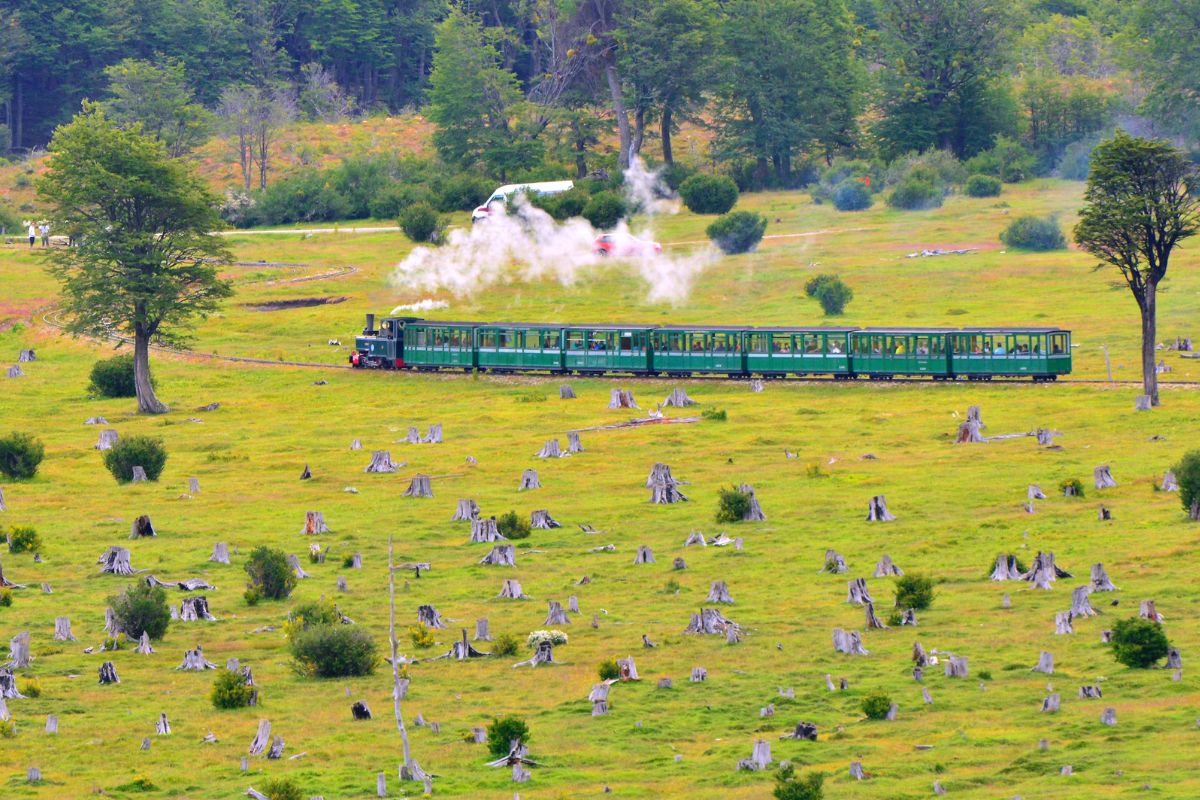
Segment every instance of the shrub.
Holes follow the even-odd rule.
[[[990,670],[986,669],[982,669],[977,673],[977,677],[981,680],[992,680],[993,676]]]
[[[357,625],[323,624],[310,627],[295,634],[290,641],[290,649],[298,667],[305,674],[326,678],[362,676],[372,674],[377,662],[376,644],[369,634]]]
[[[436,205],[438,210],[446,213],[472,210],[489,198],[493,187],[486,179],[468,174],[458,174],[442,182],[437,186]]]
[[[1111,641],[1114,657],[1119,663],[1132,668],[1149,668],[1168,654],[1169,643],[1160,623],[1151,620],[1136,617],[1118,621],[1113,628]]]
[[[861,703],[861,707],[864,713],[869,719],[876,720],[885,719],[891,707],[892,703],[890,696],[881,690],[877,690],[867,694],[863,699]]]
[[[41,697],[43,691],[39,679],[35,677],[26,677],[19,681],[18,689],[20,693],[30,698],[37,698]]]
[[[670,164],[666,164],[661,167],[659,171],[659,178],[665,185],[673,191],[678,191],[684,181],[696,174],[695,168],[680,161],[675,161]]]
[[[243,597],[248,606],[255,606],[262,598],[262,592],[256,587],[253,586],[246,589],[243,593]]]
[[[895,186],[910,177],[917,176],[939,187],[959,184],[963,181],[965,172],[961,163],[949,150],[930,150],[923,153],[909,153],[898,157],[889,164],[884,175],[884,183],[888,186]]]
[[[910,573],[899,577],[896,581],[895,588],[895,607],[899,609],[906,609],[923,610],[930,607],[934,598],[934,584],[932,579],[918,574]]]
[[[11,479],[18,480],[30,479],[34,477],[44,456],[44,446],[38,438],[24,432],[13,432],[0,439],[0,472]]]
[[[512,510],[497,518],[497,528],[500,534],[509,539],[521,539],[528,538],[531,533],[531,523]]]
[[[290,611],[284,627],[285,638],[290,639],[299,632],[317,625],[341,624],[341,615],[338,611],[335,603],[323,597],[316,601],[299,604]]]
[[[1076,478],[1062,480],[1059,484],[1059,489],[1062,494],[1066,495],[1068,487],[1072,489],[1072,496],[1083,498],[1085,494],[1085,490],[1081,481]]]
[[[142,466],[149,481],[157,481],[162,472],[167,460],[167,452],[161,439],[146,436],[134,435],[120,440],[110,449],[104,452],[104,464],[119,484],[124,484],[132,481],[133,466]]]
[[[810,279],[805,285],[805,291],[808,296],[817,300],[827,316],[838,315],[842,314],[846,305],[853,297],[853,291],[838,276],[831,274],[820,274]]]
[[[556,194],[539,194],[535,193],[527,197],[530,204],[545,211],[555,220],[562,221],[582,215],[590,196],[584,188],[578,186],[568,191]]]
[[[152,587],[144,582],[140,581],[128,587],[122,594],[108,598],[108,605],[112,608],[117,629],[131,639],[139,639],[144,632],[153,640],[161,639],[165,634],[172,618],[165,591],[160,587]]]
[[[134,354],[127,353],[96,362],[93,366],[90,375],[89,392],[95,396],[107,398],[130,398],[136,396],[134,377]],[[157,386],[157,380],[152,375],[151,380],[152,386]]]
[[[832,193],[833,204],[837,210],[846,212],[864,210],[870,208],[874,200],[870,191],[859,179],[848,179],[843,181],[835,187]]]
[[[1000,195],[1002,188],[1002,182],[997,178],[989,175],[975,174],[969,177],[964,186],[964,192],[967,196],[976,198],[995,197]]]
[[[505,756],[509,753],[512,741],[519,739],[524,743],[528,744],[530,735],[528,726],[523,719],[511,715],[500,718],[494,718],[487,728],[487,742],[490,753],[497,757]]]
[[[6,205],[0,204],[0,230],[4,231],[5,235],[13,236],[14,235],[19,236],[25,233],[24,226],[21,225],[21,221],[14,211]],[[6,126],[0,126],[1,129]],[[2,133],[7,131],[0,131]]]
[[[11,719],[0,720],[0,738],[8,739],[16,737],[16,725],[15,720]]]
[[[398,224],[407,237],[414,243],[436,243],[440,240],[442,231],[444,226],[440,217],[436,210],[427,203],[423,202],[417,202],[410,205],[401,212],[398,218]]]
[[[333,221],[347,218],[351,211],[351,201],[334,186],[333,176],[324,171],[309,169],[271,183],[258,197],[256,207],[262,222],[274,225],[321,221]]]
[[[0,590],[0,607],[12,607],[12,590],[5,588]]]
[[[718,509],[715,518],[717,523],[729,523],[740,522],[751,507],[750,493],[741,491],[735,487],[719,489]]]
[[[346,200],[346,218],[359,219],[369,217],[371,204],[380,192],[392,182],[389,166],[385,158],[379,156],[350,157],[344,160],[335,168],[329,171],[328,184]]]
[[[519,638],[512,634],[502,634],[496,637],[491,650],[492,654],[498,656],[508,656],[515,655],[518,651],[520,647],[520,642]]]
[[[370,202],[369,207],[370,216],[376,219],[397,219],[406,208],[418,202],[429,203],[433,197],[426,187],[394,183],[384,187],[377,192]]]
[[[287,556],[283,551],[266,547],[259,547],[252,552],[245,566],[245,570],[250,578],[250,587],[256,590],[264,597],[275,600],[288,598],[294,588],[297,580],[287,560]]]
[[[274,778],[268,780],[263,784],[262,793],[266,795],[269,800],[304,800],[304,793],[298,785],[290,778]]]
[[[968,172],[989,175],[1009,183],[1022,181],[1033,176],[1036,170],[1036,158],[1017,141],[1006,136],[997,136],[993,147],[976,155],[967,161],[964,165]]]
[[[1046,251],[1064,249],[1067,245],[1066,239],[1055,217],[1040,217],[1026,215],[1013,220],[1000,235],[1000,240],[1009,247],[1034,251]]]
[[[887,199],[888,205],[894,208],[905,210],[924,210],[941,207],[944,197],[944,192],[932,182],[921,177],[911,176],[896,185]]]
[[[39,536],[34,528],[27,526],[12,526],[7,535],[8,548],[11,553],[34,552],[40,550],[42,543]]]
[[[410,638],[414,646],[420,648],[428,648],[437,643],[431,630],[424,624],[419,622],[409,628],[409,632]]]
[[[620,668],[615,659],[611,658],[601,662],[598,667],[598,675],[600,680],[605,681],[618,679],[620,676]]]
[[[1186,453],[1172,469],[1179,485],[1181,502],[1185,510],[1194,521],[1200,519],[1200,450],[1193,450]]]
[[[613,228],[626,215],[626,205],[624,200],[617,192],[605,190],[592,195],[588,200],[582,211],[582,215],[595,228],[605,230]]]
[[[727,411],[724,409],[706,408],[701,411],[701,416],[705,419],[713,421],[722,422],[727,421],[728,417]]]
[[[761,240],[767,225],[767,219],[758,213],[747,211],[734,211],[719,218],[707,227],[706,232],[709,238],[726,254],[738,254],[753,251]]]
[[[246,684],[245,679],[240,673],[227,669],[218,669],[210,695],[211,701],[214,707],[220,709],[235,709],[249,706],[253,695],[253,687]]]
[[[678,191],[686,207],[695,214],[724,214],[730,211],[737,202],[739,194],[737,184],[729,177],[703,174],[696,174],[686,179],[679,187]]]

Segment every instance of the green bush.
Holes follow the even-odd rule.
[[[619,679],[620,675],[620,668],[615,659],[610,658],[601,662],[598,667],[598,673],[599,679],[603,681]]]
[[[976,198],[995,197],[1000,195],[1002,188],[1002,183],[999,178],[988,175],[974,174],[969,177],[964,185],[964,194],[970,197]]]
[[[896,581],[895,588],[895,607],[904,610],[908,609],[923,610],[930,607],[934,598],[934,583],[932,579],[918,574],[910,573],[899,577]]]
[[[512,510],[496,518],[496,522],[499,533],[509,539],[521,539],[528,538],[531,534],[531,523]]]
[[[18,480],[32,479],[36,474],[39,466],[44,457],[44,446],[39,439],[29,434],[20,432],[14,432],[0,438],[0,473],[11,479]]]
[[[235,709],[249,706],[253,695],[253,687],[246,684],[245,679],[240,673],[226,669],[218,669],[210,695],[211,702],[216,709]]]
[[[897,157],[888,166],[884,174],[883,183],[887,186],[896,186],[912,176],[929,182],[938,187],[957,185],[963,181],[966,173],[961,162],[949,150],[929,150],[922,153],[911,152]]]
[[[709,238],[726,254],[737,254],[749,252],[755,249],[763,237],[767,224],[767,219],[756,212],[744,211],[734,211],[719,218],[707,227],[706,232]]]
[[[836,186],[832,192],[833,203],[836,209],[844,212],[865,210],[870,208],[874,201],[873,195],[867,187],[859,179],[846,179]]]
[[[305,674],[327,678],[364,676],[372,673],[378,660],[375,642],[367,632],[357,625],[325,624],[312,626],[295,634],[290,641],[290,650],[299,670]]]
[[[468,174],[459,174],[439,183],[436,188],[436,202],[437,210],[446,213],[457,211],[471,211],[489,198],[494,187],[487,179]]]
[[[827,316],[842,315],[846,305],[853,299],[853,290],[836,275],[826,273],[815,276],[805,283],[805,291],[808,296],[817,300]]]
[[[142,466],[149,481],[157,481],[163,470],[167,459],[167,452],[161,439],[139,435],[135,435],[121,439],[110,449],[104,452],[104,464],[119,484],[131,482],[133,466]]]
[[[615,227],[626,214],[626,204],[623,198],[615,192],[605,190],[592,195],[588,200],[582,211],[582,216],[594,227],[601,230],[606,230]]]
[[[1149,668],[1168,654],[1169,643],[1160,623],[1147,619],[1135,617],[1118,621],[1113,628],[1110,642],[1114,657],[1119,663],[1132,668]]]
[[[134,356],[131,352],[96,362],[93,366],[90,375],[89,391],[92,395],[105,398],[128,398],[136,396],[134,377]],[[157,381],[152,375],[151,385],[157,387]]]
[[[590,197],[586,190],[578,186],[568,191],[555,194],[534,194],[527,196],[530,204],[545,211],[555,220],[562,221],[582,215]]]
[[[512,715],[501,718],[494,718],[487,728],[487,742],[490,753],[494,756],[499,757],[507,755],[510,750],[512,741],[519,739],[525,744],[529,744],[529,728],[523,719]]]
[[[248,606],[256,606],[262,598],[262,593],[259,588],[251,586],[246,589],[243,593],[243,597]]]
[[[1200,519],[1200,450],[1193,450],[1186,453],[1172,469],[1179,485],[1181,503],[1191,518],[1195,520]]]
[[[976,155],[967,161],[964,166],[969,173],[990,175],[1008,183],[1017,182],[1033,177],[1036,170],[1036,157],[1030,153],[1016,140],[1003,136],[998,136],[993,147]]]
[[[13,595],[11,589],[4,588],[0,590],[0,607],[11,607]]]
[[[6,205],[0,203],[0,227],[6,236],[22,236],[25,232],[25,228],[21,225],[21,221],[14,211]],[[4,129],[7,126],[0,126],[0,129]],[[1,133],[6,131],[0,130]]]
[[[675,161],[670,164],[663,165],[659,170],[659,178],[667,187],[674,191],[678,191],[683,182],[685,181],[696,173],[696,169],[689,165],[679,161]]]
[[[341,615],[338,611],[335,603],[323,597],[319,600],[299,604],[288,613],[288,621],[292,627],[292,631],[307,629],[315,625],[328,624],[341,624]]]
[[[334,221],[348,218],[351,212],[351,201],[335,187],[332,175],[323,170],[307,169],[273,182],[257,198],[256,210],[263,223],[274,225],[324,221]]]
[[[1081,481],[1077,478],[1072,478],[1063,480],[1059,484],[1059,490],[1065,497],[1067,494],[1067,490],[1069,487],[1072,491],[1071,496],[1083,498],[1085,494],[1085,488]]]
[[[896,185],[889,196],[887,202],[890,207],[905,210],[925,210],[939,207],[943,204],[944,194],[942,189],[929,180],[920,177],[910,176]]]
[[[39,536],[34,528],[29,526],[11,526],[6,536],[8,548],[10,553],[36,552],[40,550],[42,543]]]
[[[398,217],[399,226],[408,238],[415,243],[437,243],[440,239],[444,227],[441,218],[436,210],[427,203],[423,202],[416,202],[405,208]]]
[[[423,649],[431,647],[436,644],[436,640],[431,630],[424,624],[419,622],[409,628],[409,632],[410,638],[414,646]]]
[[[869,719],[876,720],[885,719],[891,707],[892,703],[890,696],[881,690],[877,690],[867,694],[862,700],[861,705],[862,710]]]
[[[11,719],[0,720],[0,738],[7,739],[15,738],[16,734],[16,725],[15,720]]]
[[[740,522],[751,508],[751,498],[749,493],[741,491],[735,487],[719,489],[719,495],[718,508],[715,519],[719,523],[729,523]]]
[[[695,214],[724,214],[730,211],[737,202],[739,194],[737,184],[728,177],[704,174],[697,174],[688,178],[680,184],[678,191],[686,207]]]
[[[108,597],[108,605],[112,608],[117,629],[131,639],[140,639],[144,631],[153,640],[161,639],[165,634],[169,626],[171,615],[165,591],[160,587],[152,587],[140,580],[126,589],[122,594]]]
[[[702,418],[712,421],[719,422],[727,422],[728,416],[726,409],[718,409],[709,407],[702,410],[701,413]]]
[[[394,183],[386,186],[379,190],[371,200],[369,206],[370,216],[376,219],[397,219],[406,208],[418,202],[431,203],[432,195],[426,187]]]
[[[345,158],[338,166],[328,171],[328,184],[346,200],[346,219],[363,219],[371,214],[370,208],[375,199],[393,180],[387,158],[376,155]]]
[[[261,596],[271,599],[285,599],[290,595],[296,584],[296,576],[288,563],[286,554],[281,550],[265,547],[260,547],[252,551],[244,568],[250,578],[250,587],[258,592]]]
[[[1047,251],[1065,249],[1068,243],[1055,217],[1040,217],[1026,215],[1013,220],[1000,235],[1001,242],[1012,248],[1034,251]]]
[[[290,778],[268,778],[263,785],[262,792],[271,800],[304,800],[304,791]]]
[[[496,637],[491,650],[491,655],[502,656],[510,656],[517,653],[521,645],[521,641],[515,634],[502,634]]]

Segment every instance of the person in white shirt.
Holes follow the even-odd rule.
[[[34,247],[37,237],[37,233],[38,233],[36,225],[32,222],[30,222],[28,228],[28,235],[30,248]]]

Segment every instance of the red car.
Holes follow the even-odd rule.
[[[662,248],[660,244],[652,241],[641,240],[626,233],[613,233],[600,235],[595,240],[593,250],[595,254],[602,256],[625,257],[637,257],[661,254]]]

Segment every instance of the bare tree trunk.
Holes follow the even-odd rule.
[[[239,159],[244,181],[244,187],[247,192],[251,190],[251,184],[253,168],[253,153],[252,146],[245,131],[238,132],[239,144]]]
[[[635,111],[635,124],[631,142],[630,151],[633,156],[640,156],[645,133],[645,122],[646,110],[644,106],[639,103]]]
[[[135,386],[138,402],[138,409],[140,413],[153,414],[162,414],[168,412],[169,408],[157,399],[150,378],[149,353],[149,335],[142,324],[138,323],[135,327],[135,357],[134,362]]]
[[[404,767],[407,774],[412,774],[412,759],[409,741],[402,714],[401,703],[402,695],[398,664],[398,642],[396,636],[395,613],[395,589],[393,553],[393,542],[389,536],[389,595],[391,659],[393,679],[394,710],[398,729],[402,742]]]
[[[605,73],[612,99],[613,110],[617,120],[619,135],[619,167],[623,170],[628,168],[630,161],[631,137],[630,127],[615,61],[615,53],[610,53],[607,57],[605,68]]]
[[[661,123],[661,139],[663,159],[666,164],[673,164],[673,157],[671,139],[672,116],[673,112],[671,106],[664,106],[662,110]]]
[[[1156,406],[1160,405],[1156,367],[1156,284],[1147,282],[1141,304],[1142,322],[1142,359],[1144,394],[1150,397],[1151,405]]]

